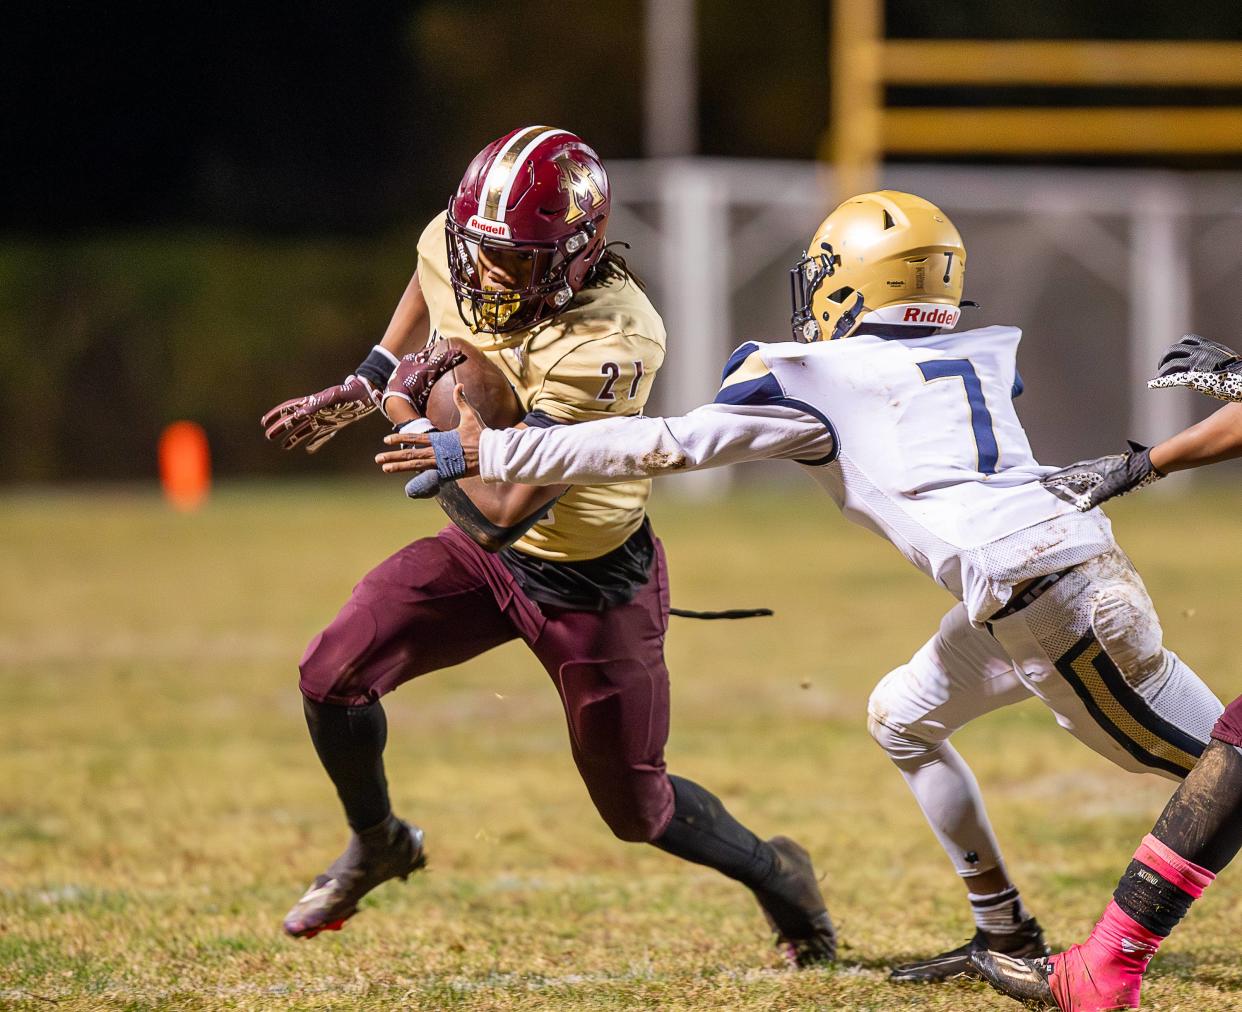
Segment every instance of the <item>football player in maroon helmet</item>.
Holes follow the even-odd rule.
[[[304,707],[314,746],[343,803],[353,835],[345,852],[317,879],[284,920],[285,932],[300,938],[340,927],[371,888],[423,866],[423,833],[392,814],[382,756],[387,735],[381,695],[420,675],[454,665],[509,640],[522,638],[545,667],[563,701],[572,753],[597,810],[616,835],[713,868],[751,888],[787,957],[800,965],[834,958],[835,935],[807,852],[786,837],[763,841],[731,816],[717,797],[691,781],[667,774],[663,754],[669,726],[669,683],[663,653],[669,606],[665,558],[644,512],[649,481],[561,489],[551,513],[547,488],[455,483],[438,498],[457,523],[401,549],[365,576],[335,619],[311,642],[300,666]],[[434,350],[443,338],[471,344],[509,379],[529,426],[552,426],[641,413],[664,357],[664,324],[622,258],[604,245],[611,203],[607,174],[597,154],[573,133],[543,125],[511,131],[482,150],[472,161],[447,209],[427,226],[418,244],[419,265],[373,358],[340,387],[280,405],[264,418],[269,438],[313,449],[377,402],[403,431],[429,428],[423,395],[454,357]]]
[[[605,168],[594,151],[574,135],[535,126],[499,139],[474,158],[449,205],[445,228],[450,278],[463,322],[473,331],[508,335],[559,313],[580,290],[605,251],[605,231],[611,209],[611,192]]]

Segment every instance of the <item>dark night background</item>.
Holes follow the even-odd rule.
[[[283,458],[257,438],[256,418],[272,402],[338,380],[378,337],[413,266],[413,243],[423,222],[440,208],[474,151],[515,124],[547,121],[584,133],[606,159],[641,157],[644,5],[640,0],[518,0],[504,4],[433,2],[78,3],[26,1],[6,5],[0,52],[7,139],[0,202],[0,468],[4,480],[143,476],[152,471],[151,448],[162,424],[181,415],[204,421],[222,473],[285,471],[308,464]],[[827,122],[828,7],[814,0],[766,4],[702,0],[699,4],[699,153],[714,156],[813,159]],[[976,0],[945,4],[890,0],[886,27],[891,37],[1242,38],[1242,5],[1232,2],[1028,3]],[[1123,91],[933,89],[892,93],[897,103],[1124,102],[1136,96]],[[1158,101],[1241,103],[1238,93],[1165,94]],[[100,439],[92,448],[73,436],[83,416]],[[1199,160],[1174,167],[1237,167],[1236,161]]]

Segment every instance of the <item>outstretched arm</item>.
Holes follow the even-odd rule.
[[[1153,447],[1150,452],[1151,463],[1160,472],[1164,474],[1242,457],[1242,403],[1232,403],[1224,406],[1202,421]]]
[[[629,417],[541,430],[483,430],[479,443],[478,469],[484,481],[513,481],[544,484],[559,481],[574,484],[607,483],[659,476],[769,458],[820,459],[833,453],[832,435],[822,421],[792,406],[707,404],[679,417]]]
[[[1153,388],[1188,387],[1220,399],[1234,401],[1199,423],[1150,448],[1132,442],[1128,452],[1082,461],[1045,476],[1043,483],[1048,490],[1084,511],[1097,507],[1110,499],[1142,488],[1172,472],[1242,457],[1242,402],[1242,361],[1242,357],[1226,346],[1190,333],[1166,351],[1159,364],[1158,375],[1147,384]]]
[[[464,476],[481,475],[485,483],[514,482],[532,485],[613,483],[709,468],[753,460],[775,458],[827,463],[835,453],[835,439],[825,420],[792,404],[741,405],[722,403],[707,404],[683,416],[671,418],[630,416],[547,428],[487,430],[462,397],[458,387],[462,423],[454,434],[460,442]],[[395,434],[385,439],[390,445],[412,447],[380,453],[376,459],[386,473],[436,471],[438,462],[429,435]]]

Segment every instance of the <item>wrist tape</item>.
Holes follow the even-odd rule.
[[[466,470],[465,458],[459,437],[455,431],[441,432],[433,430],[428,434],[436,461],[436,469],[419,473],[407,482],[405,489],[406,496],[413,499],[432,498],[438,494],[443,484],[465,476]]]
[[[441,432],[433,431],[428,436],[435,455],[437,470],[442,480],[456,480],[466,475],[466,462],[460,438],[456,431]]]
[[[398,359],[380,345],[375,345],[362,362],[354,371],[354,375],[364,378],[382,391],[387,384],[398,363]]]

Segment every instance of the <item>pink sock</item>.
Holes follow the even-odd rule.
[[[1049,982],[1063,1012],[1103,1012],[1107,1010],[1138,1008],[1143,974],[1163,938],[1137,923],[1112,900],[1086,941],[1053,958],[1054,970]]]
[[[1153,835],[1149,834],[1143,839],[1133,858],[1148,866],[1196,900],[1216,878],[1214,873],[1187,860]]]
[[[1164,938],[1140,924],[1111,900],[1104,913],[1086,941],[1055,957],[1051,986],[1063,1012],[1104,1012],[1108,1010],[1138,1008],[1143,973]],[[1213,873],[1183,858],[1161,841],[1149,834],[1141,843],[1134,856],[1135,860],[1158,874],[1194,899],[1198,899],[1215,877]]]

